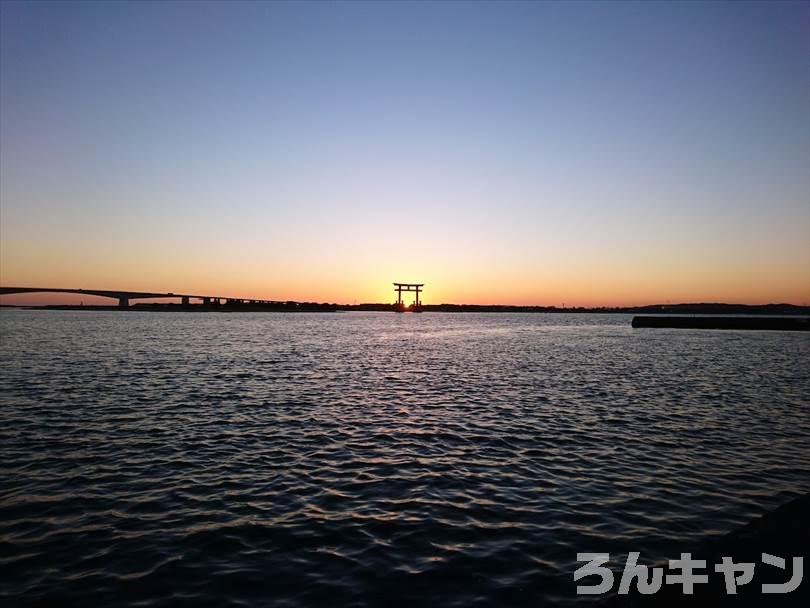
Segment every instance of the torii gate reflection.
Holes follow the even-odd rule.
[[[422,312],[421,307],[422,304],[419,298],[420,292],[424,285],[425,284],[397,283],[393,283],[393,284],[397,293],[397,301],[395,305],[395,312],[404,312],[408,310],[412,312]],[[411,291],[415,291],[415,302],[410,306],[406,307],[402,301],[402,291],[408,292]]]

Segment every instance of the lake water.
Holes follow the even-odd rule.
[[[632,329],[626,315],[333,313],[327,314],[1,311],[0,330],[0,604],[49,603],[164,605],[168,602],[293,606],[396,605],[468,606],[578,604],[573,579],[577,551],[640,552],[643,560],[669,559],[810,489],[810,335],[803,333]]]

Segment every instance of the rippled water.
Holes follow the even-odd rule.
[[[628,316],[509,314],[271,314],[2,311],[0,327],[0,603],[164,604],[170,601],[291,606],[395,605],[486,606],[577,602],[573,574],[577,551],[642,552],[642,558],[670,558],[810,489],[810,336],[802,333],[630,329]]]

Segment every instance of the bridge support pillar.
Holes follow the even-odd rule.
[[[207,297],[203,298],[203,305],[205,306],[209,306],[211,303],[211,299]]]
[[[129,299],[126,297],[120,297],[119,300],[118,306],[121,308],[128,308],[129,306]]]
[[[189,305],[189,297],[187,296],[183,296],[181,299],[182,306],[183,305],[185,306]]]

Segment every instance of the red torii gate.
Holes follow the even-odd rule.
[[[413,305],[407,308],[413,312],[421,312],[421,302],[419,298],[420,292],[424,285],[425,284],[399,283],[394,282],[393,284],[397,293],[397,301],[395,307],[396,312],[404,312],[406,308],[402,301],[402,291],[408,292],[412,291],[415,292],[415,301]]]

